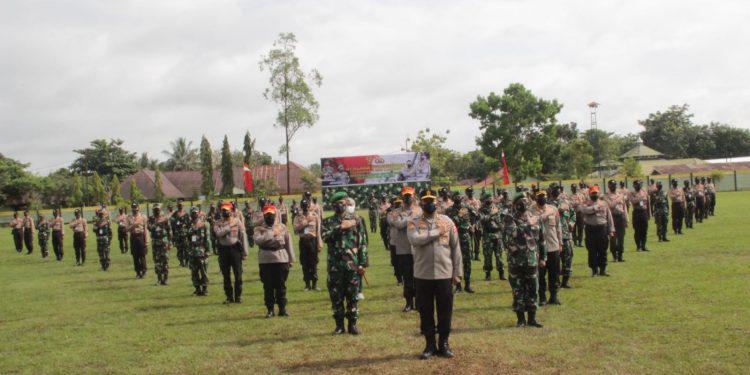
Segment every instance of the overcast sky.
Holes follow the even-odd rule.
[[[439,131],[451,130],[448,146],[463,152],[475,149],[475,137],[479,135],[478,124],[467,116],[469,103],[478,96],[501,91],[511,83],[520,82],[538,96],[564,103],[559,122],[576,121],[583,130],[589,125],[588,101],[599,101],[599,128],[618,133],[639,132],[638,120],[674,104],[689,103],[697,123],[717,121],[750,128],[750,3],[742,0],[702,1],[314,1],[144,0],[140,1],[90,0],[2,0],[0,6],[0,153],[32,164],[29,169],[38,174],[69,165],[77,156],[72,150],[86,147],[95,138],[122,138],[126,149],[164,159],[162,153],[177,136],[186,136],[197,147],[204,133],[216,149],[226,133],[233,148],[240,148],[245,130],[257,138],[257,147],[284,162],[277,152],[284,132],[273,126],[277,106],[261,97],[269,76],[257,68],[261,55],[265,55],[280,32],[295,32],[299,42],[297,53],[305,70],[317,68],[323,76],[323,85],[314,92],[320,103],[320,122],[312,129],[300,130],[292,145],[291,159],[307,166],[323,157],[398,152],[407,137],[426,127]]]

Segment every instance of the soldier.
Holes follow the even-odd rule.
[[[28,210],[24,210],[24,216],[22,220],[23,234],[23,238],[27,251],[27,256],[33,252],[33,248],[35,224],[33,219],[30,215]]]
[[[427,359],[436,354],[451,359],[455,355],[450,348],[448,341],[451,328],[453,305],[452,285],[460,283],[462,275],[462,261],[458,241],[458,234],[454,224],[449,217],[436,213],[437,208],[436,203],[437,199],[429,189],[421,195],[421,207],[423,214],[412,219],[407,226],[407,234],[414,251],[414,273],[417,292],[417,305],[420,315],[421,332],[425,336],[426,344],[420,358]],[[437,330],[440,338],[436,347],[435,332],[436,328],[434,312],[437,307]]]
[[[504,236],[506,240],[507,256],[509,271],[509,281],[512,288],[513,302],[513,309],[518,317],[516,327],[530,326],[539,328],[543,326],[536,320],[537,302],[539,284],[538,275],[538,269],[546,267],[547,254],[544,233],[544,223],[541,217],[533,215],[527,208],[529,203],[524,193],[516,193],[513,199],[513,213],[504,216]],[[529,316],[527,320],[524,312]]]
[[[204,220],[199,213],[199,209],[193,206],[190,213],[191,218],[188,233],[188,248],[187,253],[192,283],[195,289],[192,295],[201,296],[208,296],[207,289],[208,282],[207,259],[209,255],[209,238],[207,229]]]
[[[188,236],[189,226],[183,229],[183,223],[189,224],[190,222],[184,213],[181,203],[178,203],[178,211],[172,215],[171,224],[169,218],[161,212],[161,208],[159,204],[154,205],[153,212],[153,216],[148,219],[148,228],[152,242],[152,253],[154,264],[154,271],[157,276],[157,281],[156,285],[168,285],[169,263],[169,252],[174,239],[173,232],[174,228],[180,228],[185,236],[183,245],[187,245],[189,240]],[[187,247],[181,259],[179,256],[181,264],[187,261]],[[180,212],[182,212],[183,216],[177,217]]]
[[[134,265],[134,269],[136,273],[136,278],[141,279],[145,276],[147,268],[146,257],[148,250],[149,241],[148,230],[148,219],[145,214],[140,213],[139,205],[134,202],[131,205],[131,214],[127,219],[127,230],[130,235],[130,251],[133,258]]]
[[[701,181],[700,185],[704,188],[703,189],[705,195],[705,199],[703,211],[703,219],[708,219],[711,202],[711,192],[708,190],[706,177],[704,176],[705,177],[701,177]]]
[[[576,220],[576,213],[569,201],[561,197],[561,186],[554,183],[550,185],[550,193],[551,199],[549,203],[557,208],[559,213],[562,236],[561,269],[562,279],[561,288],[570,288],[569,280],[572,274],[573,244],[572,245],[573,232]]]
[[[632,212],[632,224],[634,231],[634,239],[637,251],[648,251],[646,244],[649,220],[650,220],[650,206],[648,193],[642,189],[641,180],[634,180],[633,185],[634,191],[629,192],[628,200],[633,209]]]
[[[441,187],[438,192],[440,199],[436,202],[437,208],[437,213],[443,215],[446,211],[453,203],[449,196],[449,190],[445,187]]]
[[[251,216],[252,224],[253,227],[258,226],[262,224],[264,220],[263,217],[262,209],[266,206],[268,202],[266,198],[264,197],[259,197],[257,201],[258,203],[258,209],[253,212]]]
[[[714,216],[715,207],[716,203],[716,188],[712,178],[708,176],[706,185],[705,185],[707,196],[711,200],[707,208],[707,214],[710,216]]]
[[[247,200],[244,204],[243,214],[246,236],[248,240],[248,245],[253,248],[255,244],[253,239],[254,233],[254,227],[253,222],[254,212],[251,207],[249,202]]]
[[[223,277],[224,289],[226,297],[224,304],[241,303],[242,286],[242,263],[247,257],[247,250],[244,245],[243,230],[241,222],[236,218],[232,216],[232,203],[224,203],[220,206],[221,216],[213,229],[216,234],[219,246],[219,264]],[[232,273],[234,277],[234,289],[232,285]]]
[[[290,210],[292,217],[292,224],[299,213],[300,211],[300,209],[295,198],[292,201],[292,205],[290,206]]]
[[[571,184],[571,194],[570,198],[571,204],[575,212],[576,219],[575,224],[573,228],[573,242],[575,246],[581,247],[583,240],[583,215],[581,214],[581,210],[582,204],[585,200],[582,196],[578,191],[578,186],[575,184]]]
[[[110,259],[109,254],[112,235],[110,220],[106,215],[107,213],[106,209],[102,209],[97,211],[97,217],[93,224],[93,231],[96,237],[97,243],[97,250],[99,257],[102,272],[103,271],[107,271],[110,264]]]
[[[588,264],[592,271],[592,276],[610,276],[606,271],[607,263],[607,257],[606,253],[608,244],[608,238],[614,237],[615,233],[614,223],[611,212],[607,203],[603,200],[599,200],[599,187],[595,184],[589,191],[589,200],[582,205],[581,212],[584,216],[586,235],[585,240],[588,253]]]
[[[672,179],[671,183],[672,187],[669,192],[668,195],[672,203],[672,227],[675,235],[682,234],[683,221],[687,207],[684,191],[678,187],[678,182],[676,179]]]
[[[418,204],[414,204],[414,187],[404,186],[401,190],[401,198],[403,202],[401,207],[392,211],[388,218],[389,226],[396,230],[391,232],[392,236],[391,244],[394,245],[398,263],[399,270],[403,279],[403,296],[406,302],[402,312],[408,312],[414,309],[415,305],[415,293],[413,275],[413,256],[407,234],[407,224],[413,218],[422,214]]]
[[[477,222],[475,215],[472,219],[470,232],[473,246],[474,261],[479,261],[480,243],[481,245],[482,232],[481,228]],[[471,186],[465,189],[465,194],[466,194],[464,202],[472,209],[474,213],[477,213],[481,205],[481,202],[473,197],[473,188]]]
[[[18,217],[18,213],[14,211],[13,218],[9,224],[11,228],[14,241],[15,248],[17,252],[21,253],[23,250],[23,220]]]
[[[37,228],[38,232],[38,241],[40,248],[43,259],[48,256],[48,250],[49,228],[49,222],[46,221],[44,215],[40,214],[38,216]]]
[[[615,236],[610,239],[610,251],[613,257],[613,262],[624,262],[623,256],[624,248],[624,239],[626,230],[628,226],[627,198],[616,191],[616,183],[613,179],[608,182],[609,193],[605,194],[603,198],[608,205],[614,222]]]
[[[53,218],[50,224],[52,231],[52,245],[57,261],[62,261],[64,254],[63,246],[64,232],[64,220],[60,216],[59,210],[55,209],[53,212]]]
[[[118,211],[119,213],[117,218],[118,230],[118,241],[121,252],[123,254],[127,253],[129,248],[127,232],[127,216],[125,212],[124,208],[119,208]]]
[[[482,245],[484,260],[485,281],[491,280],[491,273],[493,269],[492,259],[494,255],[500,280],[506,280],[502,258],[502,249],[503,245],[501,237],[502,235],[502,210],[492,202],[492,193],[486,192],[481,196],[482,204],[478,214],[481,227],[482,225],[483,241]]]
[[[328,272],[328,286],[336,327],[333,334],[338,335],[344,333],[344,317],[348,318],[348,332],[353,335],[361,334],[356,326],[358,318],[357,298],[359,278],[357,274],[364,274],[364,270],[367,254],[358,250],[356,244],[358,237],[356,219],[346,212],[345,200],[349,196],[344,192],[336,192],[331,197],[329,201],[334,210],[335,214],[322,221],[321,235],[328,248],[327,266]],[[346,300],[346,309],[343,307]]]
[[[214,255],[218,255],[218,251],[217,240],[213,228],[215,223],[218,219],[219,215],[214,204],[212,202],[209,207],[208,213],[206,217],[206,222],[210,225],[209,232],[209,242],[211,250]]]
[[[686,228],[693,229],[693,218],[696,204],[696,200],[692,190],[689,185],[690,184],[689,180],[683,180],[683,192],[685,196],[686,206],[686,213],[684,217],[685,223]]]
[[[667,229],[669,209],[669,202],[667,196],[663,190],[661,181],[656,182],[656,191],[654,194],[655,199],[654,208],[654,213],[657,230],[657,234],[660,242],[670,242],[667,238]]]
[[[265,305],[267,309],[267,318],[274,317],[274,304],[278,305],[278,316],[285,317],[289,316],[286,310],[287,301],[286,294],[286,282],[290,269],[293,265],[295,258],[291,237],[285,225],[276,221],[277,208],[271,204],[263,208],[264,222],[255,229],[254,240],[259,246],[258,256],[260,277],[263,284]]]
[[[387,248],[390,253],[390,258],[391,264],[394,269],[394,275],[397,280],[397,286],[403,286],[403,276],[400,269],[396,249],[396,241],[398,230],[397,228],[388,224],[388,243]],[[397,196],[392,199],[392,204],[387,210],[387,218],[386,222],[388,223],[392,220],[395,220],[402,203],[401,197]],[[381,227],[381,234],[382,232],[382,225]]]
[[[166,218],[171,227],[170,239],[177,249],[177,257],[181,267],[187,267],[187,259],[186,254],[188,243],[187,232],[190,226],[190,220],[189,215],[185,212],[182,199],[178,199],[177,204],[177,210],[167,217]],[[154,253],[154,257],[158,256]],[[155,237],[153,242],[156,242]]]
[[[364,218],[360,216],[356,213],[356,203],[354,199],[349,196],[346,200],[346,209],[348,214],[355,218],[356,222],[358,236],[355,244],[357,247],[359,252],[367,253],[367,248],[369,245],[369,237]],[[363,292],[363,274],[359,274],[359,285],[358,289],[357,300],[360,301],[365,299]],[[365,257],[365,262],[363,266],[366,269],[369,265],[369,255]]]
[[[317,201],[317,197],[312,197],[311,211],[312,210],[313,210],[317,212],[320,217],[323,217],[323,209],[322,205],[318,204]]]
[[[538,190],[536,194],[536,203],[530,206],[529,211],[533,216],[538,217],[542,220],[544,241],[546,245],[547,255],[546,267],[539,267],[539,306],[547,305],[546,292],[548,288],[550,292],[549,304],[561,305],[557,295],[560,287],[561,258],[562,244],[562,232],[561,221],[559,211],[556,207],[547,203],[547,192],[544,190]]]
[[[321,231],[320,227],[321,221],[316,212],[310,211],[310,202],[303,198],[300,203],[302,212],[294,218],[294,231],[299,235],[299,243],[300,261],[302,266],[303,276],[303,280],[305,283],[304,291],[314,290],[319,291],[317,284],[318,280],[317,269],[321,247],[319,243],[321,236]]]
[[[378,212],[380,231],[380,235],[386,249],[389,250],[389,227],[387,221],[387,215],[390,210],[391,204],[388,202],[385,194],[383,194],[380,199],[380,202],[378,208]]]
[[[705,189],[704,185],[700,183],[700,178],[695,176],[695,185],[693,186],[693,190],[696,201],[695,218],[697,223],[702,223],[704,216],[705,206],[706,202]]]
[[[278,206],[276,206],[276,208],[280,217],[281,223],[285,225],[286,227],[288,220],[288,209],[285,203],[284,204],[283,196],[280,195],[278,199]]]
[[[464,290],[468,293],[475,293],[471,286],[471,237],[470,230],[472,221],[472,217],[476,215],[471,207],[463,203],[460,194],[454,191],[453,198],[453,205],[447,209],[445,215],[450,217],[457,229],[459,244],[462,253],[463,271],[463,279],[465,286]],[[462,287],[460,283],[456,285],[456,293],[462,292]]]
[[[86,240],[88,235],[87,228],[87,223],[85,219],[83,219],[80,211],[77,208],[74,213],[75,219],[68,224],[73,231],[73,242],[76,258],[76,265],[81,266],[85,263],[86,255]]]
[[[378,212],[378,202],[373,193],[371,193],[368,200],[368,216],[370,223],[370,230],[373,234],[377,232]]]

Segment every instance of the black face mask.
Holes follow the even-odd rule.
[[[485,201],[482,203],[486,206],[489,206],[491,203],[491,201],[487,200],[489,201]]]
[[[525,212],[526,210],[526,205],[522,203],[520,203],[516,205],[515,208],[517,212]]]
[[[343,204],[337,204],[333,206],[334,210],[337,214],[340,214],[344,213],[346,208],[345,207]]]
[[[545,205],[547,202],[547,200],[545,196],[541,196],[537,198],[537,203],[540,205]]]
[[[154,216],[160,216],[160,209],[154,209],[153,212],[154,212]]]
[[[225,210],[224,211],[223,209],[221,214],[223,218],[229,218],[230,216],[230,212]]]
[[[273,226],[275,222],[275,215],[273,214],[268,214],[264,215],[264,222],[269,226]]]
[[[412,203],[412,197],[411,195],[407,195],[403,197],[403,203],[408,205]]]
[[[425,213],[430,214],[434,213],[436,210],[436,206],[434,202],[428,202],[422,204],[422,208]]]
[[[641,189],[641,185],[639,184],[634,184],[634,186],[633,186],[635,191],[639,191]]]
[[[598,194],[592,194],[591,193],[590,198],[592,201],[597,201],[599,197]]]

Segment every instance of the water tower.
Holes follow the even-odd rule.
[[[596,112],[599,105],[599,103],[593,101],[587,104],[590,109],[590,113],[591,129],[597,129],[597,114]]]

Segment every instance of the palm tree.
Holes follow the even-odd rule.
[[[179,137],[174,141],[170,142],[171,152],[166,150],[162,153],[169,157],[165,164],[165,169],[168,170],[174,171],[197,170],[199,166],[199,159],[198,150],[192,147],[192,141],[188,141],[183,137]]]

